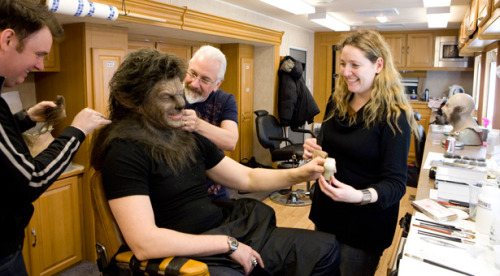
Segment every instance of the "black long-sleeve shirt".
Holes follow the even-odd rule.
[[[339,181],[350,185],[356,189],[374,188],[377,192],[378,198],[377,202],[361,206],[352,203],[336,202],[324,194],[319,188],[315,190],[310,216],[311,220],[323,231],[335,234],[339,242],[348,244],[354,247],[380,253],[391,244],[397,222],[400,201],[406,190],[407,166],[407,160],[411,136],[411,129],[403,112],[395,123],[401,128],[402,132],[397,129],[395,135],[387,123],[379,122],[369,129],[365,127],[363,116],[363,107],[357,113],[357,122],[350,126],[347,121],[342,121],[336,116],[322,123],[322,129],[317,141],[322,141],[322,149],[327,152],[329,157],[335,158],[337,171],[334,175]]]
[[[19,112],[13,115],[4,99],[0,97],[0,167],[1,177],[0,186],[2,191],[0,195],[0,259],[14,252],[23,243],[24,235],[24,229],[30,221],[34,209],[32,204],[60,175],[70,163],[85,138],[85,134],[79,129],[72,127],[66,128],[61,135],[54,140],[47,148],[35,157],[31,156],[27,145],[23,139],[22,133],[36,124],[27,117],[25,112]],[[3,82],[5,77],[0,77],[0,92]]]

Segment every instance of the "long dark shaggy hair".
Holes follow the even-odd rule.
[[[110,91],[108,111],[112,123],[96,131],[93,137],[91,163],[96,169],[101,169],[104,156],[109,145],[114,139],[127,139],[140,143],[157,162],[164,162],[176,174],[183,168],[195,162],[195,156],[197,149],[195,136],[191,133],[178,129],[159,128],[152,122],[148,121],[142,110],[147,109],[146,102],[151,96],[154,86],[161,81],[180,81],[184,79],[186,72],[186,64],[180,57],[165,53],[161,53],[153,49],[141,49],[129,54],[110,80]]]

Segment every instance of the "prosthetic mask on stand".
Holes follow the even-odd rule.
[[[474,101],[470,95],[463,93],[458,93],[449,98],[442,110],[445,118],[453,127],[452,133],[456,137],[457,141],[462,143],[465,145],[474,145],[472,146],[482,145],[483,141],[483,132],[472,115],[475,108],[475,104]]]

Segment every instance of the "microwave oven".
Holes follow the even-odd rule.
[[[469,58],[459,56],[458,43],[458,36],[437,36],[435,39],[435,48],[434,63],[434,67],[467,67],[469,62]]]

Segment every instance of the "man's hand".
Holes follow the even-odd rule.
[[[305,176],[301,178],[305,181],[312,181],[317,179],[322,175],[324,171],[324,167],[325,159],[324,159],[320,157],[316,157],[316,158],[297,168],[301,170],[304,175]]]
[[[306,139],[303,145],[304,149],[303,159],[306,160],[311,159],[313,156],[313,152],[316,150],[322,151],[322,147],[317,144],[317,139],[315,138],[309,138],[307,139]]]
[[[230,258],[239,263],[244,269],[245,275],[249,275],[253,269],[254,267],[252,260],[256,259],[261,268],[264,268],[264,264],[262,259],[259,253],[251,248],[251,247],[245,244],[241,243],[239,243],[238,249],[231,254]]]
[[[46,120],[45,113],[46,109],[56,107],[56,104],[52,101],[42,101],[27,110],[28,115],[32,121],[37,122],[45,122]]]
[[[189,109],[185,109],[182,111],[183,117],[182,115],[183,125],[180,129],[190,132],[195,132],[198,130],[199,124],[199,119],[196,114],[195,110]]]
[[[73,120],[71,126],[75,127],[83,131],[86,136],[92,132],[95,128],[101,125],[111,124],[111,120],[106,119],[104,115],[100,113],[89,108],[85,108],[76,115]]]

